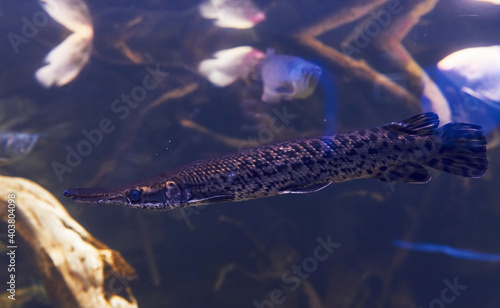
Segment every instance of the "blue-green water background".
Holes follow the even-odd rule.
[[[110,187],[123,184],[199,159],[238,150],[213,137],[182,125],[182,121],[190,120],[224,136],[246,140],[256,139],[275,109],[295,115],[282,131],[273,133],[272,142],[298,137],[366,128],[405,118],[419,111],[384,93],[374,98],[373,83],[358,78],[297,42],[293,34],[336,10],[360,2],[319,0],[255,1],[266,13],[266,20],[250,30],[221,29],[199,16],[194,8],[199,1],[87,1],[93,17],[95,36],[91,60],[74,81],[61,88],[44,89],[36,81],[33,74],[47,53],[69,33],[53,21],[14,53],[7,38],[9,32],[20,33],[24,17],[29,18],[41,9],[36,1],[3,1],[0,19],[0,116],[2,129],[48,134],[24,160],[0,169],[3,175],[26,177],[40,184],[57,196],[76,220],[98,239],[119,252],[136,269],[139,278],[129,284],[141,307],[255,307],[254,301],[263,302],[277,288],[284,291],[287,299],[280,307],[311,307],[304,286],[312,287],[325,307],[440,307],[432,300],[441,299],[445,279],[468,286],[445,307],[500,307],[500,264],[457,259],[445,255],[404,251],[392,245],[393,239],[436,243],[500,254],[499,148],[489,150],[490,167],[484,179],[465,179],[434,171],[432,181],[425,185],[386,184],[371,179],[336,184],[314,194],[292,195],[243,202],[214,205],[193,213],[142,211],[112,206],[78,205],[61,195],[67,187]],[[240,81],[228,87],[217,88],[195,73],[198,62],[218,50],[249,44],[260,49],[275,48],[278,53],[299,56],[322,66],[324,73],[319,87],[312,97],[304,100],[284,101],[276,105],[257,104],[261,89],[259,82],[247,83]],[[422,67],[429,68],[451,52],[464,48],[499,44],[500,6],[470,1],[443,0],[410,31],[402,43]],[[59,181],[52,167],[53,162],[65,163],[68,146],[74,148],[85,138],[81,130],[96,129],[103,118],[109,118],[116,127],[81,163]],[[318,238],[330,238],[341,245],[294,291],[281,279],[281,275],[313,254]],[[159,87],[147,93],[147,98],[122,121],[110,108],[112,102],[142,83],[148,65],[167,73]],[[356,58],[364,59],[379,71],[396,76],[405,75],[370,43]],[[179,99],[172,99],[141,118],[139,110],[165,93],[194,83],[198,88]],[[29,271],[20,271],[18,288],[41,282],[26,253],[21,248],[19,260]],[[351,23],[319,37],[326,44],[336,46],[357,24]],[[141,63],[132,63],[116,45],[123,41],[142,58]],[[214,289],[221,270],[231,264],[240,270],[229,271],[218,291]],[[132,32],[123,26],[138,16],[147,20]],[[417,1],[400,1],[403,8],[410,8]],[[239,224],[222,221],[221,216],[237,220]],[[45,307],[31,301],[26,307]],[[408,89],[418,97],[419,89]],[[146,253],[152,249],[154,262]],[[158,269],[149,269],[155,261]]]

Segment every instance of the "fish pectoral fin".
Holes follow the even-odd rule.
[[[331,184],[333,182],[328,182],[326,183],[322,183],[299,187],[289,187],[285,188],[282,190],[280,190],[279,194],[302,194],[316,192],[325,188]]]
[[[430,181],[431,177],[427,170],[422,166],[418,164],[412,163],[405,163],[394,166],[386,167],[381,167],[374,177],[379,180],[385,182],[395,182],[408,183],[421,184],[426,183]]]
[[[210,204],[212,204],[225,202],[229,202],[234,200],[234,195],[215,195],[217,196],[212,196],[204,198],[192,199],[189,200],[188,203]]]

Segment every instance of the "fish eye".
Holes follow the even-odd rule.
[[[138,201],[140,199],[141,195],[141,193],[137,190],[132,190],[131,192],[130,190],[129,196],[132,201]]]

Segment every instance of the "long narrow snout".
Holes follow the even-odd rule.
[[[116,190],[108,189],[102,189],[80,188],[71,188],[64,191],[64,196],[68,197],[78,202],[87,203],[105,203],[122,204],[126,204],[130,202],[126,196],[125,192],[121,192]]]

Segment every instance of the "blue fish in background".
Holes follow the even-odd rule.
[[[301,98],[306,98],[313,93],[318,83],[318,81],[322,73],[322,69],[318,66],[298,57],[285,55],[276,55],[274,49],[268,49],[266,53],[266,57],[260,66],[260,70],[264,88],[261,99],[265,102],[275,103],[283,99],[289,100]]]
[[[447,56],[439,62],[433,72],[429,72],[447,100],[449,110],[451,114],[452,121],[459,122],[464,122],[483,126],[486,133],[490,132],[500,124],[500,46],[491,46],[462,49]],[[433,110],[431,103],[433,102],[423,101],[422,106],[425,111]]]
[[[398,240],[393,240],[393,245],[405,249],[426,252],[439,253],[443,253],[450,256],[461,259],[472,260],[477,261],[500,262],[500,254],[495,254],[485,253],[469,250],[453,248],[448,246],[436,244],[428,243],[414,243]]]

